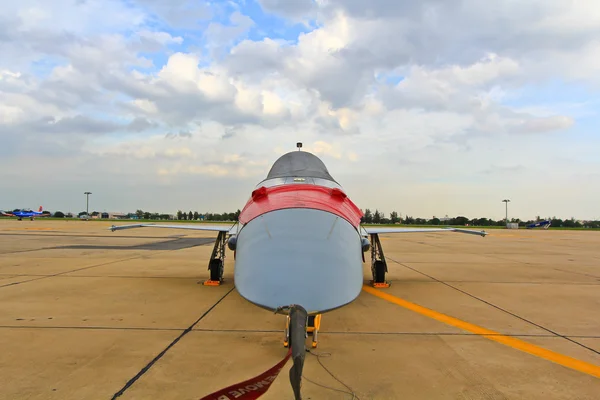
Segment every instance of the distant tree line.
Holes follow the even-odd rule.
[[[374,213],[369,209],[365,209],[361,222],[367,224],[392,224],[421,225],[447,225],[470,226],[505,226],[506,222],[505,219],[495,220],[487,218],[474,218],[470,219],[463,216],[459,216],[442,220],[436,217],[430,219],[416,218],[408,215],[402,218],[399,215],[396,211],[391,212],[389,218],[383,213],[376,209]],[[525,226],[537,222],[545,220],[551,221],[551,226],[569,228],[579,228],[583,227],[592,228],[600,228],[600,221],[578,221],[573,218],[563,220],[555,217],[542,219],[539,215],[535,220],[531,220],[523,221],[517,218],[512,218],[507,222],[517,223],[521,226]]]
[[[179,210],[176,215],[177,220],[194,220],[217,221],[238,221],[241,210],[238,209],[236,212],[228,213],[205,213],[201,214],[196,211],[194,212],[190,211],[186,213],[186,212]]]
[[[137,209],[135,213],[138,219],[155,220],[168,220],[172,217],[168,214],[153,213]],[[93,212],[91,216],[94,216]]]
[[[364,209],[364,215],[361,219],[361,223],[366,224],[394,224],[417,225],[434,225],[477,226],[504,226],[507,222],[503,219],[497,220],[486,218],[474,218],[470,219],[463,216],[442,219],[435,217],[429,219],[414,217],[409,215],[402,217],[397,211],[393,211],[388,215],[376,209],[373,213],[370,209]],[[588,220],[590,221],[578,221],[574,219],[544,218],[537,216],[535,220],[531,220],[523,221],[517,218],[510,219],[509,222],[516,223],[523,227],[532,223],[547,220],[551,221],[551,227],[578,228],[593,228],[600,229],[600,221]],[[178,220],[195,221],[238,221],[241,212],[239,209],[235,212],[213,213],[200,213],[196,211],[192,211],[186,212],[181,210],[177,211],[175,218]],[[127,214],[131,217],[135,215],[137,219],[150,220],[171,220],[171,215],[162,213],[153,213],[141,210],[138,210],[134,213]],[[60,211],[56,211],[52,216],[59,218],[72,218],[73,214],[70,213],[66,214]],[[101,214],[96,211],[89,214],[95,217]],[[83,211],[78,214],[79,217],[87,213]],[[45,210],[45,213],[51,214]]]

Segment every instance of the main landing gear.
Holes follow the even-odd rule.
[[[223,281],[223,275],[225,259],[226,232],[220,231],[216,240],[212,254],[209,262],[208,267],[210,278],[202,283],[206,286],[219,286]]]
[[[371,282],[372,286],[378,288],[386,288],[390,286],[389,282],[385,280],[385,276],[387,272],[387,264],[378,234],[371,234],[371,267],[373,279]]]

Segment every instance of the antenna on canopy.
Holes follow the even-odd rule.
[[[297,146],[299,152],[302,147],[302,143],[301,142],[297,142],[296,146]]]

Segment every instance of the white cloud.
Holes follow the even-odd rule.
[[[339,148],[340,144],[333,145],[324,141],[317,141],[312,144],[312,146],[307,146],[306,150],[315,154],[321,156],[327,155],[337,159],[341,159],[342,155],[338,148]]]
[[[138,108],[145,113],[150,114],[156,114],[158,111],[157,107],[155,103],[147,99],[136,99],[132,101],[133,105]]]
[[[154,41],[162,45],[172,44],[173,43],[181,44],[183,42],[183,38],[179,36],[175,37],[171,36],[168,32],[156,32],[144,30],[137,33],[140,38],[149,40]]]
[[[532,119],[525,121],[520,121],[516,124],[521,132],[530,133],[545,132],[570,128],[574,123],[573,119],[565,116],[554,116],[552,117],[540,118]]]
[[[7,125],[16,122],[24,117],[24,113],[23,110],[17,107],[8,105],[0,104],[0,122]]]
[[[178,148],[172,148],[166,149],[164,153],[167,157],[178,158],[193,158],[194,154],[190,148],[186,147],[182,147]]]
[[[231,44],[236,39],[245,33],[254,25],[254,21],[249,17],[236,11],[231,14],[229,18],[231,26],[226,26],[220,23],[210,23],[208,27],[204,33],[209,41],[211,47],[225,46]]]
[[[159,21],[164,22],[172,27],[187,29],[198,29],[201,23],[210,19],[213,14],[209,2],[198,1],[194,0],[171,0],[168,2],[161,0],[134,0],[134,2],[143,7],[148,11],[146,18],[152,19],[157,18]]]
[[[313,16],[314,17],[317,10],[317,6],[320,0],[297,0],[293,1],[283,0],[259,0],[259,2],[265,10],[295,20],[302,20],[307,17]]]
[[[0,71],[0,80],[4,80],[10,82],[18,81],[18,79],[21,75],[21,73],[19,72],[14,72],[7,70],[2,70],[4,71]]]
[[[11,182],[9,202],[22,201],[32,184],[48,190],[44,181],[19,185],[34,164],[56,178],[53,183],[63,193],[84,183],[103,186],[110,209],[123,200],[129,208],[141,207],[136,199],[121,200],[116,188],[101,185],[115,177],[124,185],[136,185],[136,194],[158,210],[194,207],[201,198],[205,207],[219,212],[237,208],[257,181],[262,179],[277,156],[293,149],[297,140],[305,143],[304,149],[319,155],[363,208],[397,209],[424,216],[469,212],[495,217],[496,197],[522,193],[522,218],[529,218],[542,200],[554,215],[573,213],[566,199],[542,199],[534,194],[548,186],[581,182],[589,171],[600,168],[590,149],[600,145],[592,136],[598,128],[597,100],[600,41],[600,10],[594,1],[574,3],[566,0],[537,0],[516,6],[512,0],[492,2],[427,0],[422,2],[341,0],[295,2],[260,0],[264,9],[312,28],[296,37],[271,31],[258,15],[248,14],[244,5],[208,4],[185,0],[166,3],[156,0],[137,0],[130,3],[64,0],[52,3],[30,0],[5,4],[0,23],[0,167],[0,179]],[[567,90],[581,85],[585,90],[541,96],[533,90],[558,81]],[[592,185],[583,185],[581,195],[596,200],[600,194]],[[558,166],[555,158],[532,158],[531,154],[560,154],[568,160]],[[257,41],[247,34],[256,28],[268,36]],[[593,205],[575,209],[588,216]],[[169,187],[169,198],[155,186]],[[207,193],[195,190],[200,183]]]
[[[147,17],[141,10],[129,7],[125,3],[118,1],[88,0],[83,1],[71,0],[54,0],[50,2],[34,0],[21,0],[17,2],[4,2],[2,6],[3,12],[6,16],[14,16],[20,21],[20,32],[35,31],[56,30],[57,27],[66,32],[70,32],[78,35],[111,31],[129,30],[143,24]]]

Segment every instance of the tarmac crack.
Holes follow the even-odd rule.
[[[515,260],[508,259],[494,255],[486,254],[481,256],[485,257],[500,260],[508,262],[512,262],[520,264],[528,265],[532,265],[531,263]],[[440,245],[434,244],[428,242],[418,241],[404,240],[412,243],[416,243],[444,250],[452,250],[448,248],[448,247]],[[462,262],[455,262],[459,264]],[[428,236],[432,238],[434,237],[432,236]],[[474,253],[470,253],[468,254],[472,254]],[[395,261],[391,259],[391,257],[390,260]]]
[[[562,338],[586,349],[596,354],[600,355],[600,351],[598,351],[575,340],[571,339],[572,335],[569,336],[563,335],[521,316],[518,315],[501,307],[483,299],[445,282],[431,276],[427,274],[389,257],[385,257],[387,258],[395,263],[429,278],[435,281],[453,289],[459,292],[499,310],[523,321],[548,332],[558,337]]]
[[[557,268],[554,268],[555,270],[568,273],[580,275],[595,278],[600,279],[600,276],[598,276],[591,274],[584,273],[572,271],[569,271]]]
[[[50,250],[55,249],[52,247],[45,247],[41,248],[31,249],[24,250],[20,250],[5,252],[1,252],[0,255],[4,255],[15,254],[31,252],[46,250]]]
[[[497,284],[508,284],[515,285],[513,284],[536,285],[570,285],[591,286],[595,286],[600,285],[600,283],[590,282],[555,281],[550,282],[538,281],[497,281],[491,280],[487,281],[481,280],[448,280],[444,282],[451,283],[459,283],[478,284],[482,283]],[[428,279],[403,279],[402,282],[405,283],[414,283],[435,284],[439,282]],[[370,284],[371,279],[364,279],[362,284]],[[13,276],[20,276],[18,275],[10,274]]]
[[[124,387],[114,394],[111,400],[114,400],[121,396],[138,380],[157,362],[174,346],[186,335],[207,315],[222,301],[236,288],[234,286],[228,291],[220,298],[205,312],[193,323],[187,328],[176,338],[162,351],[151,361],[143,368],[131,379],[126,383]]]
[[[111,330],[134,331],[181,331],[181,328],[164,328],[142,327],[124,327],[102,326],[50,326],[28,325],[0,325],[0,329],[32,329],[49,330],[53,329],[74,330]],[[320,330],[319,334],[346,335],[387,335],[392,336],[396,335],[401,336],[482,336],[478,334],[458,332],[411,332],[403,331],[387,332],[365,331],[332,331]],[[217,329],[199,328],[193,330],[193,333],[203,332],[220,333],[281,333],[281,330],[241,329]],[[485,336],[529,337],[561,338],[551,334],[544,334],[498,333]],[[568,335],[572,338],[591,339],[600,339],[600,336],[588,335]]]
[[[123,275],[71,275],[73,276],[66,275],[62,275],[57,277],[66,278],[102,278],[125,279],[181,279],[196,280],[199,278],[192,276],[185,277],[179,276],[145,276]],[[7,277],[50,277],[55,275],[29,274],[6,274]],[[0,274],[1,277],[4,274]]]
[[[106,262],[76,269],[62,272],[54,274],[41,276],[36,278],[23,281],[10,283],[11,284],[0,285],[0,288],[17,285],[30,282],[59,276],[70,273],[89,269],[103,266],[136,259],[144,257],[146,255],[138,255],[140,256],[131,257],[123,259]]]
[[[17,285],[30,282],[53,277],[58,277],[67,274],[81,271],[89,269],[117,263],[141,258],[149,256],[146,253],[141,255],[135,256],[94,265],[75,269],[54,274],[46,275],[41,276],[36,278],[23,281],[10,283],[11,284],[0,285],[0,288]],[[166,249],[168,250],[158,251],[150,255],[150,257],[160,254],[178,250],[180,249]],[[209,243],[204,243],[198,246],[204,246],[212,242],[207,242]]]
[[[165,236],[155,236],[115,235],[95,235],[73,234],[58,234],[50,233],[46,234],[36,233],[10,233],[0,232],[0,236],[25,236],[30,237],[30,236],[53,237],[65,237],[88,238],[100,238],[104,239],[109,238],[143,239],[170,239],[182,237],[184,236],[180,234]]]
[[[139,327],[121,327],[99,326],[49,326],[27,325],[0,325],[0,329],[52,329],[85,330],[123,330],[127,331],[131,330],[136,331],[180,331],[182,328],[161,328]]]
[[[407,332],[403,331],[389,332],[363,331],[333,331],[319,330],[320,335],[326,334],[339,335],[380,335],[384,336],[387,335],[392,336],[396,335],[401,336],[468,336],[481,337],[481,334],[462,332]],[[200,332],[223,333],[280,333],[281,330],[240,329],[212,329],[201,328],[193,330],[196,333]],[[508,333],[496,333],[494,334],[486,334],[482,336],[528,337],[540,337],[561,339],[553,334],[538,334]],[[570,337],[592,339],[598,339],[600,336],[574,335],[569,335]]]

